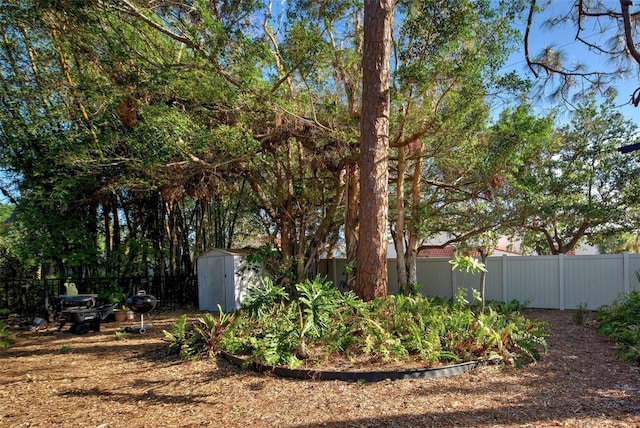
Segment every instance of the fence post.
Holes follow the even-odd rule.
[[[455,298],[457,290],[457,274],[455,269],[451,269],[451,282],[452,298]]]
[[[630,264],[629,253],[624,251],[623,256],[623,290],[625,294],[629,293],[630,289]]]
[[[331,259],[331,265],[332,277],[331,279],[334,285],[339,285],[337,273],[336,258],[335,260],[335,257]]]
[[[559,292],[559,302],[560,310],[565,310],[565,292],[564,287],[565,289],[564,278],[564,254],[560,253],[558,256],[558,270]]]
[[[502,257],[502,301],[506,303],[508,300],[507,301],[508,296],[507,279],[507,261],[508,259],[506,254],[503,254]]]

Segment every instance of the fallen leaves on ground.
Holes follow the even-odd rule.
[[[428,427],[451,426],[480,427],[640,427],[640,371],[638,367],[618,361],[613,345],[607,338],[597,335],[593,325],[576,325],[572,320],[572,311],[527,310],[526,317],[550,321],[549,353],[537,364],[522,368],[488,367],[469,373],[441,379],[388,381],[367,384],[332,381],[307,381],[284,379],[245,371],[223,360],[200,360],[184,363],[169,353],[161,330],[169,329],[179,314],[156,314],[152,320],[153,326],[144,334],[131,334],[117,341],[116,333],[132,323],[104,323],[100,332],[83,335],[52,331],[21,332],[16,346],[0,351],[0,427],[21,427],[84,426],[91,427],[289,427]]]

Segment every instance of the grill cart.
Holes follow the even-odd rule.
[[[100,323],[106,319],[117,305],[117,303],[107,304],[95,308],[95,300],[98,295],[92,294],[80,294],[78,295],[61,295],[57,296],[58,308],[59,314],[57,318],[59,323],[58,331],[62,330],[67,322],[71,322],[70,331],[76,334],[85,334],[92,330],[96,332],[100,331]]]

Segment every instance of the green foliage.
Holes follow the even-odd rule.
[[[595,319],[598,325],[597,332],[610,336],[616,343],[617,351],[623,360],[633,362],[640,365],[640,291],[631,291],[615,301],[611,306],[606,306],[601,308],[596,312]]]
[[[0,28],[5,36],[0,53],[5,60],[2,83],[0,167],[9,169],[22,193],[21,251],[12,252],[27,264],[85,273],[130,274],[165,265],[178,274],[192,275],[191,256],[203,252],[207,244],[231,249],[240,233],[251,238],[256,229],[268,235],[290,237],[269,260],[276,283],[295,283],[314,270],[313,261],[326,243],[338,234],[344,165],[354,162],[359,132],[357,114],[361,93],[362,26],[357,27],[362,1],[292,2],[273,10],[260,1],[227,2],[214,11],[206,1],[189,2],[189,14],[181,3],[123,5],[108,10],[93,2],[44,2],[26,0],[16,4],[9,2],[0,12]],[[479,160],[476,133],[485,128],[489,110],[484,99],[493,86],[518,86],[513,78],[497,80],[491,77],[508,56],[516,35],[510,24],[522,2],[447,1],[399,2],[396,60],[391,94],[394,114],[390,130],[401,141],[413,135],[424,135],[423,144],[435,153],[425,171],[434,182],[442,175],[455,181],[470,157]],[[132,100],[132,122],[122,120],[122,100]]]
[[[427,365],[498,357],[510,365],[539,358],[540,353],[546,351],[545,325],[525,320],[517,311],[523,308],[514,302],[507,305],[490,305],[484,313],[478,313],[477,308],[465,300],[463,291],[452,301],[430,300],[420,296],[394,296],[365,303],[357,298],[352,292],[342,293],[329,282],[319,277],[296,284],[297,300],[290,300],[282,288],[276,287],[269,281],[262,281],[265,286],[253,288],[248,301],[235,319],[229,321],[216,346],[206,346],[207,335],[194,335],[196,328],[189,327],[184,316],[177,321],[172,333],[165,332],[172,349],[180,351],[182,358],[192,358],[196,355],[222,349],[233,354],[246,356],[251,361],[273,366],[284,365],[294,368],[303,364],[312,365],[324,359],[337,358],[353,361],[363,359],[388,361],[420,358]]]
[[[297,285],[300,315],[302,322],[300,330],[300,336],[320,337],[330,328],[332,320],[332,314],[336,311],[343,300],[343,296],[337,288],[333,287],[331,283],[317,276],[313,281],[307,280]]]
[[[624,118],[615,105],[613,97],[601,102],[592,97],[587,97],[579,105],[570,122],[557,130],[545,149],[529,157],[526,163],[519,167],[521,173],[515,176],[507,188],[511,195],[509,202],[515,209],[522,225],[520,232],[523,236],[523,248],[542,254],[566,253],[587,239],[594,242],[603,241],[637,224],[638,188],[640,181],[640,164],[637,157],[621,157],[615,148],[638,141],[637,126]]]
[[[126,301],[130,294],[125,290],[119,288],[117,284],[114,284],[110,286],[98,286],[97,291],[99,301],[103,301],[109,303],[117,303],[123,305]]]
[[[15,340],[11,331],[7,328],[6,324],[2,321],[0,321],[0,350],[4,349],[15,344]]]
[[[15,209],[15,206],[11,204],[1,204],[0,202],[0,225],[3,225],[5,222],[11,215]]]
[[[281,284],[289,284],[293,280],[290,260],[283,259],[282,253],[269,244],[265,244],[250,253],[247,257],[247,261],[262,267],[270,278],[276,278],[276,281]],[[286,290],[290,292],[294,290]]]
[[[586,321],[587,315],[588,313],[586,304],[583,303],[578,305],[577,306],[573,313],[572,318],[575,324],[579,325],[583,325]]]
[[[191,359],[202,355],[213,356],[216,352],[222,336],[225,331],[234,321],[235,315],[224,313],[218,304],[219,314],[206,313],[196,318],[193,322],[187,323],[187,319],[186,315],[181,316],[175,323],[171,332],[163,330],[166,339],[169,343],[169,348],[178,354],[183,359]]]
[[[525,302],[521,302],[513,298],[510,302],[499,302],[491,301],[487,303],[495,310],[501,314],[505,315],[514,314],[521,314],[530,302],[526,301]]]
[[[448,262],[452,265],[452,270],[463,271],[474,274],[481,272],[486,272],[486,268],[484,264],[477,259],[470,256],[462,256],[458,254],[455,254],[454,258]]]
[[[275,305],[280,304],[288,300],[289,296],[283,287],[274,284],[270,277],[262,276],[259,280],[259,284],[252,284],[248,287],[246,295],[242,303],[242,309],[250,316],[260,319],[264,317],[268,310]]]
[[[130,333],[129,333],[125,331],[116,331],[115,334],[115,340],[118,341],[125,341],[130,337]]]
[[[171,332],[164,330],[163,331],[165,338],[169,343],[169,349],[182,355],[182,349],[188,339],[187,334],[187,316],[188,315],[184,314],[178,318],[174,324]]]

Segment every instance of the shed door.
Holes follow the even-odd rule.
[[[212,276],[210,281],[212,288],[213,301],[212,306],[209,310],[218,312],[218,304],[224,309],[226,306],[227,295],[225,263],[227,257],[222,255],[221,256],[211,257],[212,264],[209,270]]]
[[[218,304],[224,309],[226,305],[225,268],[225,256],[214,256],[201,259],[204,263],[199,268],[199,282],[201,282],[199,289],[200,294],[199,305],[200,310],[213,311],[218,311]]]

